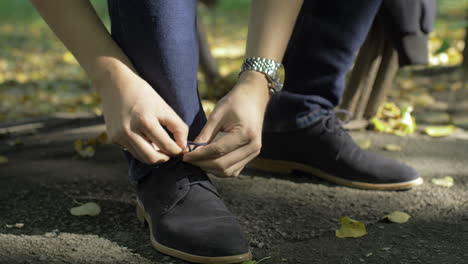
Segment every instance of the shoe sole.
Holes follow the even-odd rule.
[[[153,230],[152,223],[150,216],[146,213],[140,201],[137,201],[136,210],[136,214],[138,219],[141,223],[149,226],[150,236],[150,240],[153,247],[158,251],[164,254],[180,259],[190,262],[196,263],[211,264],[225,264],[240,263],[251,260],[252,256],[251,252],[246,253],[244,254],[229,256],[209,257],[190,254],[182,251],[165,246],[160,243],[154,238],[152,230]]]
[[[294,162],[278,160],[273,160],[260,158],[256,158],[246,166],[249,168],[264,171],[285,174],[289,174],[293,171],[300,171],[308,173],[322,179],[336,184],[354,188],[373,190],[385,190],[387,191],[404,190],[410,189],[423,183],[423,179],[419,177],[416,179],[411,181],[395,183],[386,183],[382,184],[361,182],[348,180],[331,175],[311,166],[306,165]]]

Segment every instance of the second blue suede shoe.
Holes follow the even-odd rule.
[[[302,129],[285,132],[264,132],[262,136],[262,149],[260,155],[250,163],[248,167],[271,172],[284,173],[289,173],[293,171],[302,171],[313,175],[336,184],[357,188],[379,190],[400,190],[409,189],[423,183],[416,170],[398,161],[386,158],[377,154],[362,150],[353,140],[342,126],[342,122],[338,119],[335,112],[329,111],[311,126]]]
[[[218,263],[239,263],[250,260],[252,256],[249,250],[248,243],[244,237],[236,217],[232,215],[221,200],[217,191],[205,173],[201,169],[177,159],[173,159],[155,168],[137,184],[137,216],[143,222],[148,223],[150,230],[150,237],[152,245],[161,253],[191,262],[211,264]]]

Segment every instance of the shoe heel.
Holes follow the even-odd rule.
[[[145,213],[143,209],[140,205],[137,204],[136,207],[136,215],[138,220],[144,228],[146,226],[145,215]]]
[[[284,174],[289,174],[295,169],[289,164],[286,163],[288,162],[281,161],[264,159],[260,158],[256,158],[246,166],[249,168],[270,172]]]

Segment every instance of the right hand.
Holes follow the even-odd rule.
[[[111,142],[128,150],[134,157],[143,162],[149,164],[162,163],[168,161],[171,156],[176,156],[181,155],[186,147],[188,134],[188,127],[175,112],[146,81],[129,69],[125,69],[117,73],[114,72],[95,84],[101,98],[105,122],[108,135]],[[174,141],[166,131],[164,127],[172,133]]]

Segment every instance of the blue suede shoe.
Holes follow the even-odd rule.
[[[309,127],[297,130],[285,132],[264,132],[262,136],[262,149],[259,157],[251,162],[247,167],[271,172],[284,173],[290,173],[295,170],[306,172],[323,179],[341,185],[357,188],[379,190],[402,190],[411,188],[424,182],[416,170],[400,162],[369,152],[363,151],[353,140],[342,126],[342,122],[337,118],[335,112],[330,111]]]
[[[244,237],[236,217],[232,215],[221,200],[217,191],[205,173],[200,169],[192,165],[173,158],[172,160],[152,169],[137,185],[137,215],[140,220],[149,224],[151,243],[161,253],[191,262],[212,264],[233,263],[239,263],[250,260],[252,256],[249,250],[248,243]]]

